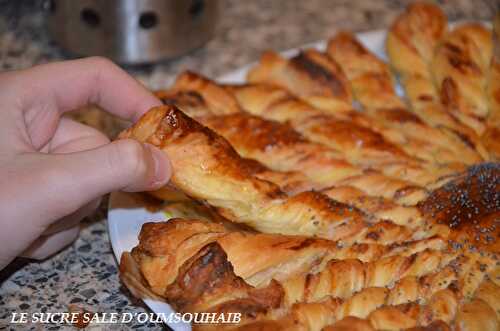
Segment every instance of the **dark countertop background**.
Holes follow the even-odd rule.
[[[386,28],[410,1],[398,0],[273,0],[256,0],[252,1],[222,0],[222,9],[215,38],[202,48],[180,58],[153,65],[126,69],[150,88],[158,88],[168,86],[179,72],[188,69],[200,72],[214,78],[258,59],[262,51],[269,49],[282,50],[329,37],[340,29],[359,31]],[[72,305],[95,312],[125,312],[138,313],[148,311],[141,302],[133,298],[119,282],[116,261],[112,253],[106,229],[106,201],[96,214],[84,221],[79,239],[66,249],[45,261],[25,264],[22,260],[1,272],[0,278],[7,278],[0,282],[0,329],[16,329],[9,323],[12,312],[62,312]],[[0,0],[0,71],[25,68],[37,64],[65,59],[67,55],[51,42],[45,27],[45,14],[41,9],[41,0]],[[494,6],[499,5],[498,0],[444,0],[438,2],[446,12],[450,20],[491,20]],[[105,326],[110,330],[137,329],[164,329],[161,325],[130,324],[124,325]],[[73,329],[54,325],[38,325],[24,325],[18,329],[48,330]],[[102,329],[99,325],[87,329]]]

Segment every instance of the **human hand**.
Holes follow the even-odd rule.
[[[61,118],[62,114],[90,103],[98,104],[102,108],[124,119],[135,120],[150,108],[161,104],[154,96],[131,77],[110,61],[99,58],[77,60],[43,65],[20,71],[13,71],[0,74],[0,269],[6,266],[11,260],[20,255],[41,259],[51,255],[75,239],[79,232],[78,222],[96,208],[102,195],[116,190],[141,191],[157,189],[166,184],[171,174],[170,163],[163,153],[151,145],[142,144],[133,140],[119,140],[111,143],[103,134],[94,129],[66,118]]]

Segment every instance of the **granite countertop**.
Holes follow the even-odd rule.
[[[166,87],[182,70],[190,69],[214,78],[258,59],[260,53],[269,48],[281,50],[329,37],[338,29],[360,31],[387,27],[395,17],[410,1],[392,0],[306,0],[257,0],[251,1],[221,0],[223,9],[218,24],[216,37],[204,47],[180,58],[154,65],[125,69],[152,88]],[[61,252],[45,261],[24,264],[16,271],[14,266],[9,267],[9,275],[0,284],[0,329],[16,329],[9,324],[12,312],[67,312],[70,305],[96,312],[148,312],[147,308],[130,294],[119,282],[116,261],[112,253],[106,229],[106,201],[97,212],[83,222],[81,234],[76,242]],[[36,64],[63,59],[67,57],[50,39],[45,28],[45,14],[40,10],[41,2],[37,0],[12,1],[0,0],[0,71],[25,68]],[[496,0],[439,0],[451,20],[461,19],[490,20]],[[161,324],[130,324],[124,325],[110,325],[106,329],[165,329]],[[70,327],[37,324],[33,325],[23,325],[22,329],[41,329],[58,330]]]

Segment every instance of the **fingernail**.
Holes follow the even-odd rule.
[[[149,144],[144,145],[150,150],[154,163],[154,179],[151,185],[156,188],[167,184],[171,174],[171,169],[170,162],[166,154],[159,149],[154,146]]]

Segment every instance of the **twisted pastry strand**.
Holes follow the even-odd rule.
[[[357,40],[353,34],[345,32],[340,32],[329,41],[327,53],[338,62],[346,74],[353,88],[356,99],[360,102],[368,119],[368,123],[373,124],[377,131],[393,142],[399,142],[409,154],[417,156],[436,163],[463,163],[472,164],[482,160],[481,156],[465,141],[458,136],[449,134],[449,131],[427,125],[417,116],[407,110],[405,104],[395,92],[394,80],[387,64],[380,60]],[[374,100],[381,100],[375,103]]]
[[[243,223],[263,232],[289,234],[306,234],[334,240],[342,240],[348,242],[376,242],[385,243],[398,242],[418,237],[421,233],[415,232],[386,220],[375,222],[355,207],[337,202],[318,192],[305,192],[289,197],[275,184],[261,180],[251,174],[245,167],[240,157],[224,139],[185,115],[174,106],[164,106],[151,109],[132,127],[122,133],[121,138],[132,138],[153,144],[169,154],[174,171],[172,182],[177,188],[190,196],[204,201],[215,208],[225,217],[235,222]]]

